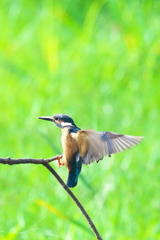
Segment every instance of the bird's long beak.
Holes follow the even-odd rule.
[[[44,116],[42,117],[38,117],[38,119],[40,119],[50,121],[54,121],[53,116],[48,116],[50,117]]]

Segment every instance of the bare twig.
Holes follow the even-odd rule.
[[[5,164],[11,165],[18,164],[23,164],[27,163],[36,164],[43,164],[47,162],[48,163],[52,161],[53,161],[57,160],[59,156],[63,157],[61,156],[63,155],[59,155],[52,158],[46,159],[41,158],[41,159],[28,158],[24,158],[12,159],[10,157],[4,158],[0,158],[0,163]]]
[[[55,156],[55,157],[47,159],[39,159],[27,158],[11,159],[10,157],[4,158],[0,158],[0,163],[2,164],[6,164],[10,165],[19,164],[31,163],[32,164],[41,164],[48,169],[57,180],[62,186],[65,190],[70,196],[76,204],[80,210],[87,220],[95,235],[98,240],[102,240],[102,239],[92,220],[91,219],[82,205],[76,197],[56,172],[50,165],[49,162],[54,161],[58,159],[58,156]],[[62,158],[62,155],[61,156]]]

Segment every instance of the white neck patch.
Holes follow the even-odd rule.
[[[64,127],[69,126],[73,126],[72,123],[65,122],[61,122],[61,125]]]

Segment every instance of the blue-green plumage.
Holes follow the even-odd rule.
[[[69,168],[70,168],[68,176],[67,183],[66,183],[69,188],[72,188],[76,186],[78,181],[78,177],[82,167],[82,162],[80,156],[78,152],[76,152],[73,156],[73,158],[71,162],[69,164]]]

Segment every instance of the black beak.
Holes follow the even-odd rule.
[[[48,121],[52,121],[53,122],[54,121],[53,116],[48,116],[50,117],[45,116],[43,117],[38,117],[38,119],[47,120]]]

